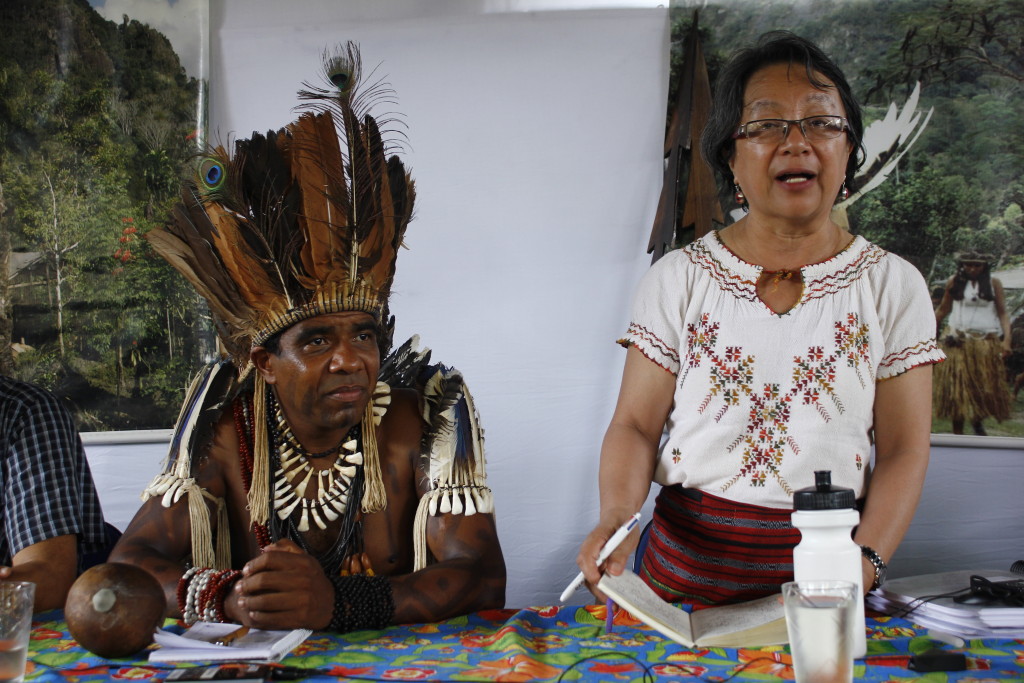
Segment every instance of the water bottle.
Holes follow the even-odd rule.
[[[852,538],[853,530],[859,522],[859,514],[855,507],[855,495],[852,489],[831,486],[831,471],[815,471],[815,486],[795,492],[792,525],[801,532],[801,542],[794,548],[793,563],[795,581],[824,580],[842,580],[857,584],[857,597],[852,625],[853,656],[860,659],[866,655],[866,634],[863,593],[862,552]]]

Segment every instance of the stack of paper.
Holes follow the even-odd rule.
[[[231,640],[228,644],[217,644],[217,640],[223,640],[239,629],[237,624],[198,622],[181,635],[158,628],[153,638],[161,648],[150,652],[149,661],[153,662],[250,660],[277,661],[309,637],[312,632],[304,629],[277,631],[250,629],[242,636]]]
[[[1022,575],[998,570],[963,570],[893,579],[868,595],[866,604],[877,611],[901,617],[925,627],[942,631],[966,638],[994,637],[1014,639],[1024,638],[1024,608],[1004,606],[1000,603],[988,604],[968,604],[955,602],[952,596],[968,594],[971,575],[980,575],[992,581],[1020,580]]]

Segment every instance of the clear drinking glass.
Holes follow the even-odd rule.
[[[29,638],[32,620],[35,588],[35,583],[20,581],[0,581],[0,683],[21,683],[24,678]]]
[[[852,683],[853,664],[852,629],[855,600],[859,599],[856,584],[845,581],[823,581],[790,582],[783,584],[782,589],[789,641],[796,683]]]

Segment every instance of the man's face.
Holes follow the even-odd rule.
[[[347,430],[359,421],[375,386],[380,363],[377,339],[378,326],[371,315],[360,312],[345,312],[318,316],[295,324],[280,334],[278,354],[261,347],[254,348],[250,356],[267,383],[273,386],[276,397],[293,432],[307,450],[322,450],[335,446]]]

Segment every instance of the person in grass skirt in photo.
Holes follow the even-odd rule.
[[[1002,283],[991,275],[991,255],[975,251],[969,251],[957,255],[957,271],[949,280],[935,314],[939,328],[946,320],[946,329],[940,333],[941,347],[948,360],[936,367],[934,406],[936,416],[951,419],[953,434],[963,434],[965,422],[969,420],[976,435],[987,435],[983,423],[985,419],[994,418],[1000,423],[1010,417],[1010,400],[1004,360],[1010,353],[1012,339]]]

